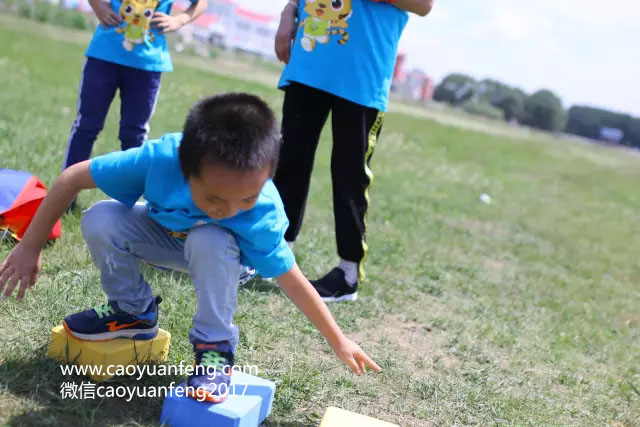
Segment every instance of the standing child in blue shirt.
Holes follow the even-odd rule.
[[[224,401],[230,380],[230,370],[220,368],[233,365],[239,329],[232,322],[237,306],[238,281],[244,265],[255,267],[262,276],[274,277],[281,288],[325,337],[338,357],[356,373],[365,373],[365,365],[376,371],[381,370],[357,345],[345,337],[316,291],[300,271],[284,238],[288,222],[279,196],[271,179],[278,160],[281,138],[273,112],[261,99],[245,94],[225,94],[201,100],[189,113],[182,133],[168,134],[130,150],[112,153],[79,163],[65,170],[52,187],[23,238],[0,266],[0,291],[8,284],[3,296],[8,297],[20,283],[18,298],[22,299],[26,289],[35,285],[40,267],[41,249],[53,225],[80,190],[98,187],[114,200],[99,201],[84,213],[81,224],[83,235],[94,262],[101,274],[101,285],[108,298],[108,303],[65,317],[63,324],[67,332],[82,340],[105,340],[117,338],[151,339],[157,335],[159,297],[154,298],[151,287],[140,272],[139,262],[186,272],[190,275],[196,289],[197,305],[190,334],[197,366],[216,367],[212,375],[197,369],[188,381],[193,397],[214,402]],[[143,195],[146,204],[135,203]]]
[[[290,0],[283,10],[276,40],[276,55],[286,64],[278,86],[285,91],[282,125],[283,143],[280,162],[274,180],[283,201],[291,225],[284,238],[293,245],[302,225],[316,149],[322,129],[331,111],[333,145],[331,157],[331,168],[335,230],[339,264],[320,279],[311,282],[325,301],[352,301],[356,299],[358,286],[365,278],[363,265],[368,249],[366,240],[367,216],[370,203],[369,191],[373,178],[371,161],[387,107],[399,40],[408,19],[408,11],[423,16],[432,8],[432,0]]]
[[[101,24],[96,30],[88,48],[79,86],[77,114],[71,130],[64,159],[63,169],[89,158],[95,141],[102,128],[116,90],[120,91],[121,104],[119,137],[122,150],[141,145],[145,141],[149,129],[148,124],[153,113],[160,87],[161,72],[172,71],[173,68],[165,36],[166,32],[175,31],[197,18],[206,8],[207,0],[190,0],[192,4],[186,11],[175,16],[170,16],[173,0],[111,0],[107,3],[103,0],[88,0]]]

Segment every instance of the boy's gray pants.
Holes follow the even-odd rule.
[[[141,274],[139,263],[143,261],[156,266],[189,273],[196,290],[197,307],[189,337],[192,342],[196,340],[208,342],[228,341],[235,347],[238,341],[238,328],[232,322],[237,306],[237,293],[239,277],[243,267],[240,261],[240,252],[235,238],[228,230],[213,224],[202,225],[191,229],[185,239],[170,236],[167,230],[149,217],[146,205],[139,202],[131,209],[116,200],[105,200],[97,203],[83,213],[82,222],[82,233],[95,264],[100,271],[102,288],[110,300],[116,301],[121,309],[132,314],[142,313],[153,300],[152,288]]]

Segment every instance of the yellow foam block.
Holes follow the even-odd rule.
[[[48,351],[48,356],[54,358],[60,363],[93,367],[93,373],[87,372],[88,376],[95,381],[103,381],[113,377],[117,371],[117,367],[150,363],[161,363],[167,360],[171,336],[169,332],[159,328],[157,336],[151,340],[136,340],[120,338],[107,341],[88,341],[80,340],[68,334],[63,326],[55,326],[52,330]],[[109,365],[113,366],[108,369]]]
[[[353,427],[357,426],[376,427],[399,427],[398,425],[379,420],[373,418],[348,411],[335,407],[329,407],[326,411],[321,422],[320,427]]]

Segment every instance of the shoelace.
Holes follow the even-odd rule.
[[[110,304],[107,303],[100,306],[95,307],[94,309],[98,315],[99,318],[103,318],[105,316],[112,315],[110,314],[115,314],[115,312]]]

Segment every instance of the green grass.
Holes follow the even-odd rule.
[[[242,290],[236,320],[241,330],[238,363],[260,366],[261,374],[279,383],[270,425],[317,425],[326,406],[334,405],[407,426],[448,425],[640,425],[640,210],[640,156],[633,152],[543,138],[511,138],[445,126],[424,118],[389,112],[373,162],[375,177],[369,223],[368,280],[357,303],[330,306],[340,325],[384,367],[384,373],[354,378],[331,353],[321,337],[279,290],[260,282]],[[0,302],[0,425],[157,425],[162,399],[61,400],[59,392],[62,381],[82,382],[83,378],[66,378],[45,354],[50,331],[66,314],[105,302],[97,277],[79,232],[80,213],[63,217],[64,237],[46,250],[40,283],[19,304],[14,298]],[[73,120],[85,35],[0,16],[0,156],[2,167],[29,170],[50,185],[59,172],[66,141]],[[177,61],[175,72],[164,75],[158,107],[151,125],[151,138],[180,128],[189,106],[201,96],[232,90],[248,91],[262,96],[279,111],[283,95],[272,87],[223,76]],[[329,175],[330,132],[324,132],[318,155],[308,212],[296,254],[303,270],[312,278],[324,273],[336,263]],[[188,277],[146,270],[155,291],[164,297],[161,326],[173,333],[169,364],[193,360],[187,336],[196,298]],[[95,155],[118,149],[117,128],[119,106],[116,100],[94,151]],[[104,197],[98,191],[80,195],[83,208]],[[175,378],[143,378],[143,385],[167,384]],[[490,206],[478,202],[482,192],[493,197]],[[135,385],[135,379],[119,378],[113,384]],[[0,258],[11,249],[1,245]]]

